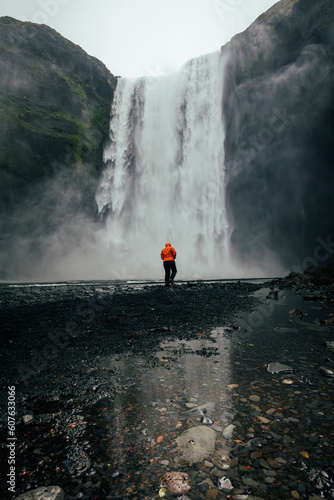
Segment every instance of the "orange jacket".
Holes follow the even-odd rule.
[[[165,247],[161,252],[161,258],[164,262],[167,261],[174,261],[176,257],[176,252],[174,248],[172,247],[170,243],[166,243]]]

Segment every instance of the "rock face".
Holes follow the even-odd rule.
[[[89,222],[96,220],[95,190],[103,167],[102,160],[104,141],[108,138],[110,109],[117,80],[100,61],[94,58],[47,26],[21,22],[9,17],[1,17],[0,22],[0,229],[1,238],[0,259],[0,279],[13,279],[18,276],[26,276],[26,271],[33,268],[45,256],[65,245],[73,248],[73,242],[83,246],[82,237],[75,228],[86,227]]]
[[[269,251],[278,256],[285,265],[299,264],[307,257],[313,257],[318,237],[326,238],[333,233],[334,225],[333,217],[334,201],[333,191],[334,171],[332,164],[334,145],[332,139],[334,131],[334,102],[332,90],[334,83],[334,3],[330,0],[282,0],[259,18],[244,32],[234,37],[222,50],[230,54],[224,93],[224,114],[226,118],[225,154],[227,177],[227,202],[234,229],[231,239],[233,252],[242,258],[258,260]]]
[[[21,22],[9,17],[1,17],[0,23],[0,207],[7,210],[11,203],[25,196],[31,186],[53,175],[61,170],[74,172],[78,185],[90,195],[92,180],[100,173],[103,143],[108,135],[109,113],[117,80],[101,62],[85,53],[82,49],[64,38],[48,26]]]

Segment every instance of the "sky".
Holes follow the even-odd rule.
[[[23,21],[29,21],[47,25],[53,28],[66,38],[83,48],[86,52],[102,61],[115,76],[135,77],[145,75],[156,75],[165,74],[177,69],[189,59],[218,50],[236,34],[243,31],[261,14],[275,4],[277,0],[89,0],[0,0],[0,16],[10,16]]]

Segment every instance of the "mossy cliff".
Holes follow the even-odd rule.
[[[278,255],[286,266],[314,263],[316,250],[319,245],[318,239],[325,241],[331,235],[334,242],[334,170],[333,166],[334,150],[334,3],[330,0],[282,0],[262,15],[244,32],[234,37],[222,50],[229,54],[224,93],[224,113],[226,128],[225,146],[227,182],[227,200],[230,217],[234,228],[231,238],[233,253],[247,262],[251,256],[255,262],[263,259],[269,254]],[[334,248],[331,255],[324,250],[320,253],[322,257],[334,255]]]
[[[78,187],[87,195],[87,199],[93,200],[96,180],[101,172],[103,144],[108,135],[109,113],[117,80],[101,62],[85,53],[80,47],[67,40],[48,26],[18,21],[9,17],[1,17],[0,22],[0,205],[0,210],[7,210],[22,200],[32,187],[62,172],[74,176]]]

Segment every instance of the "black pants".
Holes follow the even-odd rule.
[[[175,261],[166,261],[162,264],[164,265],[165,273],[165,284],[168,288],[170,284],[170,278],[173,279],[174,279],[177,273],[176,264],[175,266]]]

